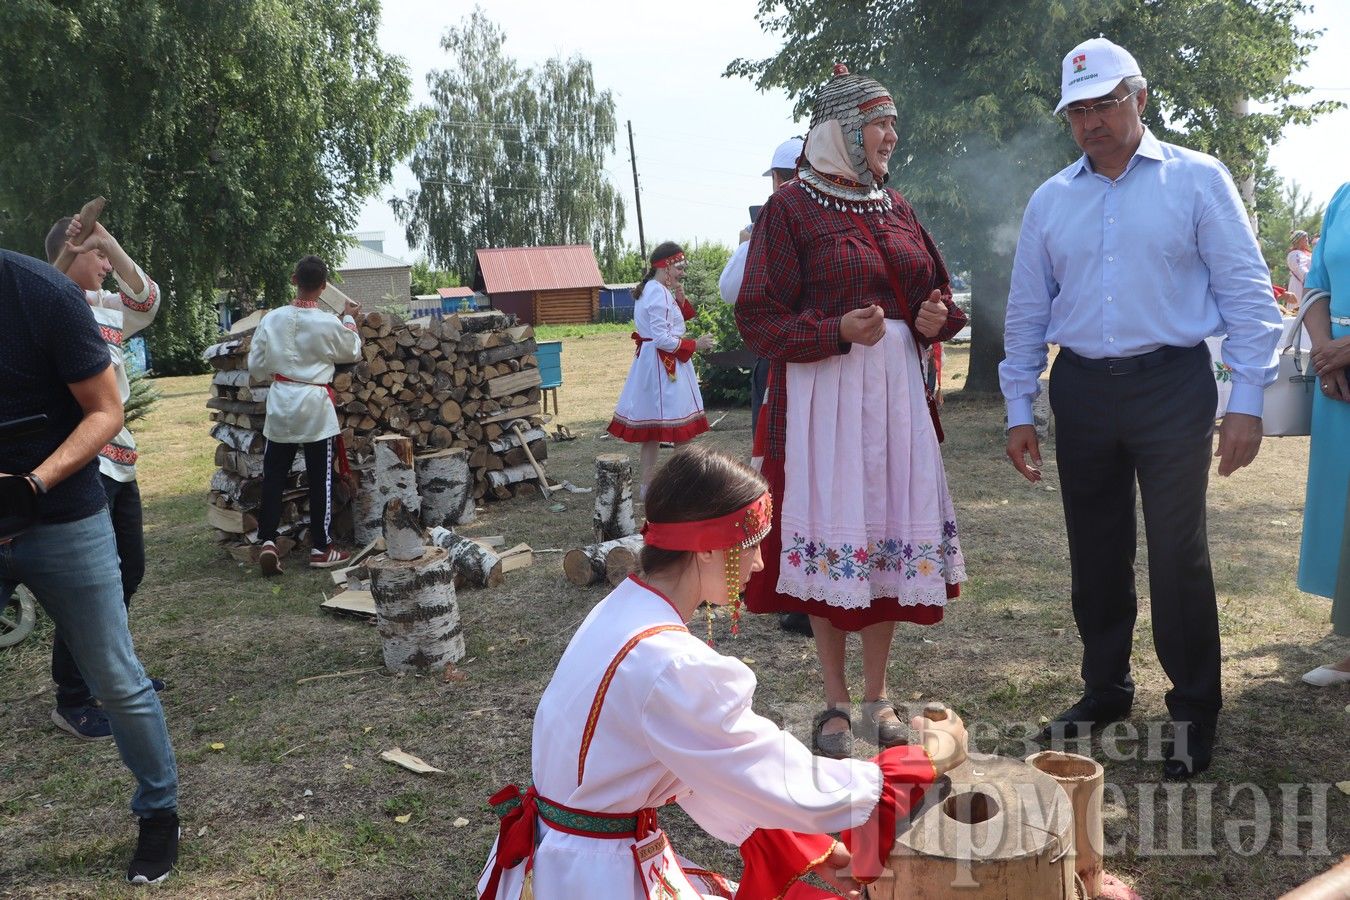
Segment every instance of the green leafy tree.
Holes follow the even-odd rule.
[[[646,269],[648,262],[636,248],[627,247],[610,262],[601,262],[602,275],[606,284],[619,284],[634,283],[640,280]]]
[[[783,49],[767,60],[734,60],[727,73],[752,78],[760,88],[785,88],[798,102],[797,113],[807,116],[811,99],[837,61],[889,85],[897,105],[900,144],[891,161],[892,182],[906,194],[947,255],[972,272],[973,344],[968,389],[996,391],[1011,260],[1025,203],[1036,186],[1079,154],[1065,125],[1051,116],[1059,95],[1059,63],[1067,49],[1099,32],[1132,50],[1151,86],[1146,122],[1159,138],[1218,155],[1241,183],[1265,161],[1268,148],[1289,124],[1306,122],[1335,104],[1294,105],[1305,89],[1292,79],[1302,67],[1318,33],[1297,28],[1295,18],[1311,6],[1298,0],[931,0],[858,4],[836,0],[762,0],[757,18],[766,31],[783,37]],[[1247,97],[1270,111],[1243,116],[1234,110]]]
[[[424,258],[420,258],[411,265],[411,291],[414,295],[432,293],[438,288],[447,287],[456,287],[461,285],[461,281],[457,273],[432,268],[429,262]]]
[[[1290,237],[1295,230],[1302,230],[1313,236],[1320,230],[1326,204],[1314,203],[1311,195],[1301,190],[1297,182],[1284,182],[1273,178],[1258,188],[1259,235],[1262,251],[1275,283],[1287,285],[1288,275],[1287,255],[1290,248]]]
[[[200,350],[217,335],[216,293],[228,290],[237,309],[250,312],[264,295],[275,302],[289,297],[288,278],[295,260],[307,252],[337,259],[364,199],[390,178],[393,165],[411,151],[424,126],[424,115],[409,110],[409,82],[403,63],[378,49],[378,0],[235,0],[210,4],[191,0],[12,0],[0,5],[0,220],[0,244],[39,256],[49,225],[100,193],[110,202],[102,220],[164,290],[165,305],[147,336],[161,374],[201,370]]]
[[[687,334],[693,336],[710,332],[717,340],[716,353],[744,350],[745,346],[734,321],[734,307],[722,300],[717,281],[732,253],[731,249],[719,243],[708,243],[685,249],[689,262],[684,283],[685,294],[697,310],[697,316],[688,323]],[[749,369],[711,363],[705,354],[695,354],[694,361],[705,403],[716,405],[749,405]]]
[[[405,227],[409,245],[424,247],[434,265],[456,271],[467,283],[473,276],[477,248],[591,243],[603,267],[613,267],[621,253],[625,202],[604,171],[604,161],[615,145],[616,125],[612,93],[595,87],[590,63],[579,56],[550,59],[537,69],[522,66],[504,52],[505,33],[478,8],[458,27],[449,29],[440,43],[453,65],[428,75],[435,117],[427,138],[419,143],[409,165],[420,186],[391,204]]]

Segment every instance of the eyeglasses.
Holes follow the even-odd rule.
[[[1102,101],[1086,106],[1065,108],[1060,114],[1066,121],[1075,122],[1084,122],[1089,112],[1099,117],[1105,117],[1114,112],[1124,103],[1136,94],[1139,90],[1135,90],[1120,98]]]

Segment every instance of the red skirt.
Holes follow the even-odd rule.
[[[825,618],[837,629],[853,632],[881,622],[908,622],[921,625],[933,625],[942,621],[945,607],[934,604],[900,604],[897,598],[874,598],[867,608],[844,609],[819,600],[804,600],[777,591],[781,553],[780,519],[785,483],[784,462],[765,457],[761,472],[768,483],[773,502],[772,529],[760,545],[764,564],[763,571],[753,574],[746,588],[745,605],[753,613],[804,613]],[[959,584],[948,584],[948,600],[959,596]],[[762,431],[767,415],[762,413],[759,422]]]

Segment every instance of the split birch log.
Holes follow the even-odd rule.
[[[418,490],[421,500],[421,521],[427,527],[444,527],[469,521],[473,518],[472,487],[473,480],[466,449],[448,449],[416,457],[414,461]]]
[[[593,522],[596,542],[602,543],[635,534],[637,530],[633,514],[632,491],[632,465],[628,455],[620,453],[612,453],[596,456],[596,478]]]
[[[418,559],[400,561],[383,554],[368,563],[385,665],[392,671],[413,672],[438,669],[464,658],[465,648],[448,552],[438,547],[429,547]]]
[[[377,508],[381,516],[385,505],[389,500],[400,499],[405,507],[415,512],[420,512],[421,501],[418,493],[413,462],[413,443],[409,438],[395,434],[377,436],[373,442],[375,491],[377,498]]]
[[[641,550],[643,543],[641,535],[630,535],[614,540],[572,549],[565,554],[563,561],[564,574],[570,582],[578,586],[589,586],[607,578],[607,560],[610,554],[620,549],[631,554],[635,557]],[[616,559],[616,568],[619,563]]]
[[[499,586],[504,580],[500,556],[487,547],[456,534],[448,529],[437,527],[430,530],[430,540],[434,545],[447,551],[457,582],[472,587],[481,588]]]
[[[488,485],[494,489],[507,487],[508,485],[537,478],[537,474],[535,466],[528,464],[524,464],[497,471],[487,471]]]
[[[381,537],[383,533],[383,509],[376,486],[374,466],[368,465],[356,470],[358,481],[358,490],[353,500],[353,529],[355,542],[364,546]]]
[[[399,561],[409,561],[419,559],[428,547],[429,542],[427,533],[422,527],[417,513],[406,508],[400,500],[396,498],[388,501],[383,512],[383,531],[387,557]]]

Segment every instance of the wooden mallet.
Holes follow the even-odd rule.
[[[98,196],[86,203],[81,210],[78,217],[81,223],[80,244],[88,239],[104,208],[106,201],[104,197]],[[78,254],[70,250],[68,246],[63,245],[62,250],[53,264],[61,273],[66,273]]]

